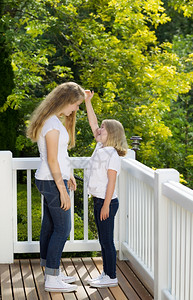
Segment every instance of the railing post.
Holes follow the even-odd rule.
[[[1,193],[0,202],[0,263],[13,263],[13,218],[12,214],[13,214],[12,191],[12,153],[9,151],[0,151],[0,189]]]
[[[122,243],[125,242],[126,228],[127,219],[126,216],[126,201],[127,197],[126,192],[126,178],[125,171],[122,170],[120,176],[119,174],[118,183],[118,188],[119,194],[118,192],[119,204],[119,229],[118,227],[119,232],[118,237],[119,235],[119,260],[124,260],[124,255],[122,249]]]
[[[166,198],[162,194],[162,184],[169,181],[174,181],[179,182],[179,173],[174,169],[159,169],[155,171],[155,183],[154,187],[155,197],[155,210],[154,243],[154,276],[154,300],[162,300],[162,291],[168,288],[168,240],[169,236],[168,227],[168,204]]]
[[[119,221],[118,219],[119,225],[119,229],[118,227],[119,235],[118,233],[119,239],[119,260],[123,260],[125,259],[124,254],[122,250],[122,243],[126,241],[126,233],[127,229],[126,226],[128,226],[128,217],[126,214],[126,204],[128,200],[127,189],[128,184],[126,176],[126,172],[123,170],[121,170],[121,172],[118,178],[118,188],[119,208]],[[123,158],[123,160],[128,159],[133,159],[135,160],[136,155],[134,150],[128,150],[128,151],[127,155]]]

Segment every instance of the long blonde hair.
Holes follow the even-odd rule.
[[[58,86],[46,96],[46,97],[34,111],[30,120],[30,124],[27,130],[27,137],[31,139],[33,142],[37,142],[42,128],[46,120],[50,117],[56,114],[57,116],[60,112],[65,106],[69,104],[73,104],[77,102],[85,99],[85,92],[83,88],[77,84],[73,82],[67,82]],[[75,144],[75,132],[76,112],[74,111],[68,116],[64,116],[64,124],[69,134],[70,140],[69,147],[73,147]]]
[[[124,129],[122,125],[119,121],[112,119],[105,119],[107,120],[103,120],[102,125],[103,123],[108,134],[107,139],[104,146],[111,146],[115,148],[119,156],[125,156],[127,152],[128,148],[128,146],[126,138]]]

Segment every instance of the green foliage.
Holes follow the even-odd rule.
[[[100,123],[103,118],[114,118],[120,120],[125,129],[128,141],[132,135],[140,135],[143,139],[138,159],[149,166],[160,167],[177,167],[183,173],[187,180],[191,180],[191,165],[187,166],[189,160],[185,158],[191,155],[191,139],[192,121],[191,117],[184,118],[183,113],[187,116],[191,112],[192,94],[191,90],[193,81],[192,60],[192,1],[178,1],[168,0],[163,2],[158,0],[101,0],[97,1],[91,0],[38,0],[16,1],[11,0],[6,3],[1,21],[7,28],[5,37],[6,43],[12,51],[11,57],[14,74],[15,87],[12,93],[2,105],[2,109],[13,108],[19,110],[21,123],[18,129],[16,147],[22,156],[37,155],[37,149],[24,138],[26,126],[31,113],[44,96],[57,85],[65,81],[73,80],[79,83],[85,88],[93,89],[95,93],[93,104]],[[77,116],[77,139],[76,148],[70,151],[71,156],[84,156],[90,155],[94,146],[93,138],[87,121],[84,104]],[[176,106],[179,110],[180,118],[177,117]],[[177,126],[182,126],[181,130]]]
[[[182,0],[170,0],[169,2],[174,8],[176,10],[179,12],[183,12],[184,16],[187,17],[193,17],[193,1],[191,0],[186,1]]]
[[[10,150],[15,154],[15,145],[17,132],[16,130],[18,123],[18,112],[12,110],[9,106],[6,112],[3,108],[4,104],[5,105],[7,97],[11,94],[12,90],[14,87],[14,83],[13,81],[14,75],[11,64],[10,50],[9,46],[6,42],[6,32],[7,28],[0,18],[0,29],[1,33],[0,38],[0,76],[1,80],[0,89],[0,128],[1,132],[0,139],[0,150]],[[2,16],[2,12],[4,4],[3,1],[0,6],[0,16]]]

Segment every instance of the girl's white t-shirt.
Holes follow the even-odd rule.
[[[58,160],[63,180],[64,179],[69,180],[70,178],[70,161],[67,150],[68,146],[69,136],[67,131],[60,120],[54,115],[47,120],[43,126],[37,143],[40,155],[41,162],[40,165],[35,174],[35,178],[41,180],[53,180],[53,177],[49,168],[47,160],[47,152],[46,141],[45,137],[48,132],[54,129],[59,131],[58,152]]]
[[[99,198],[105,199],[106,192],[108,181],[107,171],[110,169],[117,171],[117,176],[119,175],[121,167],[121,159],[114,147],[103,147],[102,143],[97,143],[96,147],[89,161],[88,168],[87,167],[86,177],[88,182],[88,186],[89,194]],[[117,196],[115,189],[112,198],[113,199],[117,197]]]

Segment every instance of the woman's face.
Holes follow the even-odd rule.
[[[96,139],[97,142],[101,142],[104,146],[107,140],[108,134],[104,124],[102,123],[100,128],[98,129]]]
[[[66,117],[70,116],[73,111],[77,111],[79,109],[79,105],[84,101],[80,100],[78,101],[73,104],[68,104],[63,108],[59,114],[60,115],[65,115]]]

